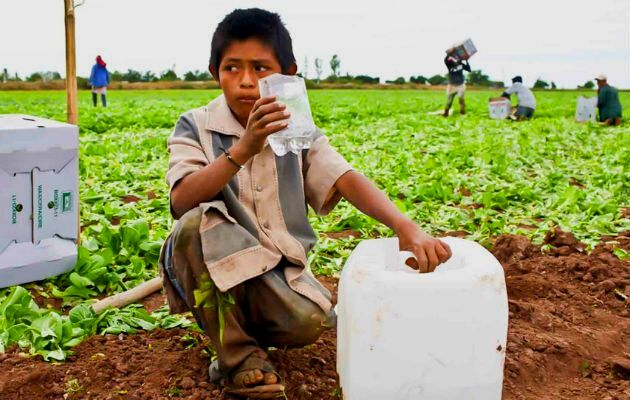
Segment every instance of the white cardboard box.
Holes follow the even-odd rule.
[[[454,45],[446,52],[455,56],[460,59],[467,60],[475,54],[477,50],[474,44],[470,38],[468,38],[462,42]]]
[[[78,221],[78,127],[64,123],[23,115],[0,115],[0,288],[42,279],[62,273],[74,267],[77,255]]]
[[[509,100],[504,98],[500,98],[498,99],[494,99],[489,102],[489,115],[491,119],[506,119],[510,115],[511,109],[511,104]]]
[[[575,117],[578,122],[585,122],[589,121],[596,122],[596,117],[597,97],[590,97],[586,98],[579,95],[577,102],[576,113]]]

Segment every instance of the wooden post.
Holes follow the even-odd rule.
[[[74,0],[64,0],[65,35],[66,43],[66,83],[67,105],[67,122],[74,125],[78,125],[77,96],[76,65],[75,44],[75,37]]]

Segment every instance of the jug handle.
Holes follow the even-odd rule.
[[[399,258],[400,262],[402,265],[406,265],[406,261],[410,259],[413,259],[417,261],[417,259],[413,252],[408,251],[404,250],[399,252]]]

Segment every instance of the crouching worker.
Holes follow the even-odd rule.
[[[511,120],[527,120],[532,117],[536,108],[536,100],[531,90],[527,87],[523,85],[523,81],[521,76],[515,76],[512,80],[512,86],[505,91],[501,96],[502,97],[509,99],[511,94],[516,94],[518,103],[516,108],[510,116]]]
[[[599,121],[605,125],[613,125],[617,126],[621,124],[622,118],[622,109],[618,94],[617,89],[609,85],[607,81],[607,77],[604,75],[600,75],[595,79],[598,87],[598,96],[597,107],[599,111]]]
[[[320,215],[328,214],[343,196],[361,211],[392,228],[399,238],[401,248],[414,252],[420,271],[430,271],[450,257],[450,250],[446,244],[425,233],[412,221],[401,213],[366,177],[355,171],[318,130],[311,148],[296,155],[275,156],[266,141],[267,136],[286,127],[290,116],[285,106],[272,97],[260,98],[257,80],[274,73],[295,74],[297,69],[290,36],[278,15],[260,9],[234,10],[217,27],[212,40],[209,70],[224,92],[206,106],[191,110],[180,117],[168,142],[170,155],[167,181],[170,186],[170,209],[177,222],[162,249],[160,268],[171,312],[192,311],[199,324],[212,341],[217,353],[217,361],[210,366],[211,379],[221,377],[227,392],[251,398],[274,398],[283,396],[284,388],[279,375],[269,361],[265,349],[303,346],[313,343],[325,330],[335,326],[336,317],[332,308],[330,293],[317,281],[308,267],[307,255],[318,239],[307,219],[307,203]]]

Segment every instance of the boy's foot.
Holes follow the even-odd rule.
[[[231,385],[225,390],[228,393],[255,399],[272,399],[279,398],[284,396],[284,386],[280,382],[280,377],[271,364],[267,360],[267,354],[261,350],[253,353],[234,370],[231,374]]]

